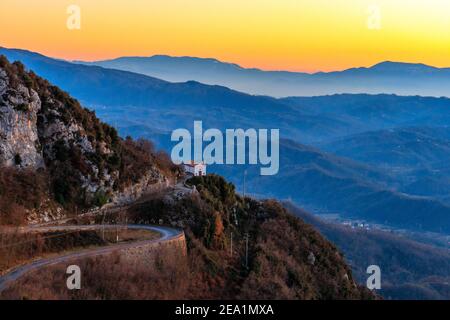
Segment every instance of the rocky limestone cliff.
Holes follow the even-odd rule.
[[[38,135],[37,122],[37,115],[41,108],[41,102],[37,93],[20,84],[15,89],[11,88],[9,79],[6,71],[0,68],[0,163],[10,166],[15,165],[26,167],[38,167],[43,166],[43,159]]]
[[[100,190],[104,192],[112,191],[113,185],[119,174],[118,170],[102,169],[90,158],[99,155],[104,156],[112,153],[107,143],[88,133],[80,119],[75,118],[67,102],[76,102],[67,100],[63,93],[50,86],[39,79],[31,79],[19,65],[4,65],[0,70],[0,165],[37,168],[45,166],[50,167],[66,160],[71,156],[71,152],[79,154],[82,162],[78,173],[84,189],[89,193],[94,193]]]
[[[170,181],[158,171],[154,170],[150,171],[141,178],[139,182],[128,186],[119,192],[115,193],[111,198],[110,206],[119,205],[125,205],[131,203],[137,199],[141,197],[147,193],[153,192],[167,188],[170,184]]]
[[[100,206],[112,200],[118,202],[129,201],[145,192],[148,187],[167,184],[168,180],[166,176],[177,169],[166,163],[162,163],[151,145],[147,142],[120,139],[115,129],[99,121],[95,113],[84,108],[66,93],[31,72],[27,72],[22,64],[17,62],[10,64],[5,57],[0,57],[0,167],[12,167],[22,170],[28,169],[45,171],[50,181],[50,191],[55,201],[66,207],[88,208],[94,206]]]

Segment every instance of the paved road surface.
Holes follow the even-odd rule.
[[[183,231],[161,226],[137,225],[127,225],[128,229],[148,230],[157,232],[162,235],[160,238],[152,240],[143,240],[131,243],[124,243],[86,250],[52,258],[44,258],[16,268],[12,270],[8,273],[0,277],[0,293],[15,281],[31,271],[39,269],[43,267],[49,266],[75,259],[80,258],[92,257],[102,255],[119,250],[136,247],[146,244],[153,243],[160,243],[174,239],[183,235]],[[118,226],[114,225],[91,225],[81,226],[55,226],[33,227],[26,228],[31,232],[44,232],[57,231],[80,230],[100,229],[104,227],[114,229]]]

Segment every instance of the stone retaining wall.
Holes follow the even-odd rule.
[[[166,257],[186,256],[187,252],[186,241],[184,232],[177,237],[173,239],[162,242],[151,242],[129,248],[119,250],[120,255],[124,258],[131,263],[138,263],[149,264],[153,262],[157,254],[161,254]]]

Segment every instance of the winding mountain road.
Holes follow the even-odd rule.
[[[150,240],[142,240],[134,242],[116,244],[98,248],[85,250],[51,258],[43,258],[18,267],[0,277],[0,293],[6,289],[15,281],[30,272],[41,268],[61,263],[80,258],[92,257],[111,253],[115,251],[147,245],[153,243],[162,243],[184,236],[183,231],[161,226],[139,225],[127,225],[128,229],[144,230],[153,231],[161,234],[161,238]],[[78,231],[92,230],[96,230],[104,228],[113,229],[118,227],[115,225],[76,225],[72,226],[51,226],[29,227],[25,228],[21,232],[41,232],[80,230]]]

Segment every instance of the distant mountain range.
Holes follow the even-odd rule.
[[[119,128],[121,136],[145,137],[157,141],[159,146],[171,150],[170,132],[178,127],[192,129],[193,120],[203,120],[204,128],[279,128],[283,139],[280,151],[280,174],[269,178],[262,178],[249,168],[246,193],[294,200],[299,205],[319,210],[338,212],[345,217],[359,218],[406,228],[450,233],[450,208],[446,191],[450,189],[450,181],[437,178],[449,176],[445,165],[450,156],[447,146],[448,138],[443,128],[450,123],[450,99],[412,96],[348,94],[316,97],[294,97],[279,99],[266,96],[254,96],[216,85],[207,85],[194,81],[174,83],[131,72],[78,64],[50,58],[24,50],[0,49],[9,59],[22,61],[26,66],[68,92],[94,110],[101,119]],[[244,166],[224,167],[210,168],[224,175],[241,189]],[[382,166],[383,155],[394,160],[397,143],[406,147],[404,162],[388,168]],[[421,166],[409,167],[408,161],[415,161],[422,160]],[[409,143],[424,138],[432,143]],[[433,185],[426,194],[420,186]],[[408,135],[408,128],[415,128],[416,135]],[[381,72],[390,64],[375,67]],[[346,73],[361,73],[360,68]],[[442,159],[442,167],[437,166],[438,159]],[[433,170],[434,176],[423,170]],[[409,73],[416,69],[409,65]],[[397,170],[409,173],[400,175]]]
[[[243,106],[251,108],[259,108],[267,106],[275,107],[280,104],[275,99],[266,97],[257,97],[231,90],[225,87],[205,85],[194,81],[190,81],[183,83],[173,83],[140,74],[91,66],[85,66],[47,57],[31,51],[0,48],[0,55],[5,55],[10,61],[20,61],[33,71],[43,76],[50,81],[63,88],[78,99],[86,103],[113,106],[141,106],[161,108],[174,105],[208,106],[212,105],[235,106]]]
[[[438,68],[422,64],[403,63],[385,61],[368,68],[353,68],[342,71],[329,72],[307,73],[280,71],[265,71],[258,69],[243,68],[236,64],[222,62],[215,59],[210,59],[190,57],[174,57],[163,55],[156,55],[149,57],[121,57],[116,59],[91,62],[76,62],[84,64],[93,65],[139,73],[173,82],[183,82],[191,80],[213,85],[220,85],[251,94],[268,95],[276,97],[297,96],[310,96],[349,93],[388,94],[434,96],[438,97],[445,96],[450,97],[450,68]]]

